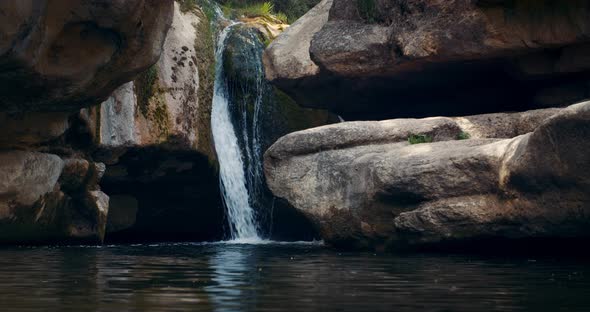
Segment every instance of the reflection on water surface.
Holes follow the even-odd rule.
[[[281,310],[292,311],[579,311],[590,311],[590,268],[585,260],[528,259],[524,258],[493,258],[480,256],[398,255],[363,253],[341,253],[313,244],[286,245],[177,244],[171,245],[90,247],[18,248],[0,250],[0,305],[3,311],[269,311]]]

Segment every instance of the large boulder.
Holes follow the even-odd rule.
[[[267,77],[305,106],[326,108],[342,114],[345,119],[381,119],[385,117],[477,114],[508,110],[519,110],[562,105],[587,98],[590,89],[587,77],[590,66],[588,57],[590,32],[590,5],[584,0],[566,1],[476,1],[464,0],[442,1],[420,0],[333,0],[332,6],[326,0],[309,13],[276,40],[266,51]],[[461,92],[456,92],[457,86],[461,86]]]
[[[0,153],[0,228],[0,243],[36,243],[52,241],[57,242],[83,242],[98,243],[104,239],[109,203],[109,197],[99,190],[98,183],[104,171],[104,165],[74,158],[64,159],[52,154],[20,151],[12,151]]]
[[[0,99],[0,110],[8,113],[35,111],[74,111],[79,108],[98,104],[122,84],[131,80],[158,60],[172,17],[174,0],[154,0],[104,1],[100,2],[59,0],[55,1],[9,0],[0,2],[0,84],[2,88]]]
[[[289,79],[293,80],[313,76],[319,74],[319,68],[311,59],[309,50],[313,36],[323,27],[328,20],[329,10],[332,6],[333,0],[323,0],[316,6],[294,23],[275,40],[269,45],[264,54],[264,61],[266,76],[269,80],[284,79]]]
[[[434,244],[463,242],[491,238],[503,239],[584,237],[590,235],[588,212],[590,205],[589,146],[583,142],[590,131],[590,101],[563,109],[553,109],[514,114],[498,114],[454,118],[402,119],[377,122],[350,122],[293,133],[282,138],[268,150],[265,156],[265,172],[269,186],[275,195],[285,199],[312,220],[328,243],[343,247],[372,248],[397,248],[416,247]]]

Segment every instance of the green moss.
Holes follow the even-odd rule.
[[[163,92],[159,92],[156,96],[152,98],[151,104],[153,107],[149,114],[149,118],[152,123],[157,127],[159,140],[162,142],[167,140],[169,133],[169,117]]]
[[[215,166],[216,162],[211,129],[211,114],[214,89],[215,73],[214,36],[211,23],[214,13],[210,6],[205,6],[202,11],[196,11],[195,13],[200,19],[199,24],[193,24],[197,33],[194,44],[194,48],[196,60],[195,62],[199,73],[199,92],[197,92],[198,108],[198,121],[199,127],[198,136],[198,144],[197,149],[201,151],[208,156],[211,165]],[[207,7],[210,9],[208,13]]]
[[[430,143],[433,142],[433,138],[432,137],[428,135],[417,134],[413,134],[408,137],[408,142],[413,145],[416,144]]]
[[[135,90],[137,97],[138,106],[139,110],[143,115],[146,118],[148,113],[149,107],[149,100],[154,96],[156,86],[155,85],[158,78],[158,71],[156,65],[152,65],[148,70],[138,76],[134,82]]]
[[[471,135],[469,133],[465,132],[462,132],[457,135],[457,140],[466,140],[471,138]]]
[[[292,98],[282,91],[275,87],[273,88],[276,108],[278,111],[278,115],[282,121],[283,120],[282,124],[286,125],[286,133],[292,132],[324,125],[335,122],[337,121],[337,117],[333,116],[328,112],[324,110],[311,109],[303,108],[296,103]]]
[[[160,90],[158,82],[158,74],[157,65],[154,65],[138,76],[134,82],[136,97],[137,95],[137,105],[139,113],[141,113],[143,117],[150,121],[155,128],[152,128],[157,131],[158,137],[161,142],[166,141],[169,131],[169,118],[166,106],[166,101],[164,96],[165,90]]]
[[[181,12],[185,12],[192,11],[196,8],[197,5],[196,0],[178,0],[176,1],[180,4],[179,5]]]

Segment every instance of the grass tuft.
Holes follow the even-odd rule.
[[[408,137],[408,141],[411,145],[418,144],[429,143],[433,142],[433,138],[432,137],[428,135],[424,135],[418,134],[419,135],[413,134]]]
[[[158,71],[156,65],[153,65],[147,70],[138,76],[135,81],[135,85],[137,97],[138,106],[141,113],[145,116],[147,116],[149,108],[149,100],[154,96],[155,92],[155,84],[158,79]]]
[[[457,140],[466,140],[471,138],[471,135],[469,133],[465,132],[462,132],[457,135]]]

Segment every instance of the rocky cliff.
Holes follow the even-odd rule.
[[[104,240],[109,209],[109,198],[101,189],[99,183],[105,172],[105,165],[94,158],[81,144],[83,140],[77,135],[78,119],[70,116],[77,115],[80,108],[96,105],[106,98],[119,86],[154,64],[160,56],[168,30],[172,21],[173,1],[136,1],[89,2],[55,1],[3,1],[0,5],[0,116],[0,178],[0,243],[70,242],[99,242]]]
[[[404,116],[458,115],[494,112],[501,110],[525,110],[544,107],[566,105],[589,97],[588,78],[589,63],[587,58],[590,35],[590,25],[587,18],[590,13],[590,7],[586,1],[478,1],[464,0],[442,1],[420,0],[405,1],[357,0],[325,0],[290,28],[267,49],[265,58],[268,78],[304,105],[329,109],[343,115],[345,119],[380,119]]]
[[[212,71],[214,62],[214,37],[210,20],[199,6],[184,7],[180,2],[175,2],[172,24],[163,45],[162,54],[155,64],[134,79],[115,90],[108,99],[96,107],[83,110],[78,117],[88,140],[92,142],[92,157],[106,164],[106,172],[101,184],[103,190],[111,196],[111,206],[107,228],[109,240],[215,240],[223,238],[223,207],[217,183],[217,168],[211,133],[211,109],[214,75]]]

